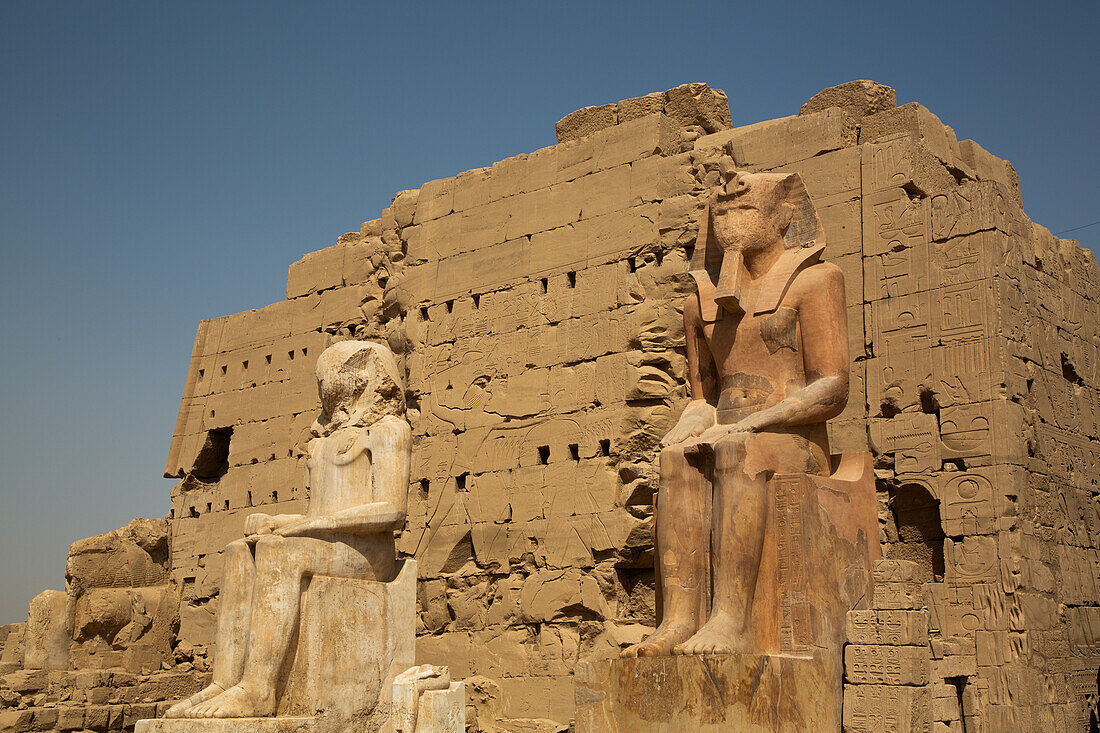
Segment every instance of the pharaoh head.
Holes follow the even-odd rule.
[[[404,412],[404,394],[402,382],[394,354],[385,346],[373,342],[349,340],[334,344],[321,353],[316,366],[316,374],[323,415],[317,422],[332,425],[344,424],[354,413],[379,413],[372,416],[376,419],[384,414],[398,414]]]
[[[813,253],[819,255],[825,241],[822,227],[799,174],[751,174],[733,172],[723,185],[719,186],[708,200],[690,268],[700,286],[701,301],[705,292],[714,303],[734,313],[745,309],[741,292],[746,274],[744,259],[770,249],[780,255],[793,251],[785,259],[802,261]],[[704,316],[708,307],[704,304]]]

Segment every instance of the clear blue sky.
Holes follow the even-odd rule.
[[[396,191],[554,143],[554,121],[572,110],[702,80],[727,91],[735,125],[793,114],[821,88],[860,77],[895,86],[900,103],[919,100],[958,132],[1015,163],[1030,217],[1057,231],[1098,220],[1098,3],[968,2],[446,3],[6,2],[0,5],[0,415],[0,622],[22,619],[27,600],[44,587],[62,587],[67,544],[142,516],[165,516],[171,483],[161,477],[197,321],[281,300],[288,263],[379,214]],[[1077,233],[1088,246],[1100,246],[1100,226]]]

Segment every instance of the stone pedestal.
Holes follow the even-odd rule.
[[[415,653],[416,562],[404,560],[394,581],[387,583],[317,576],[313,577],[302,597],[298,635],[288,654],[289,662],[277,688],[277,718],[141,720],[135,733],[233,733],[258,730],[267,733],[294,733],[301,731],[385,730],[390,704],[393,677],[413,665]]]
[[[288,717],[324,714],[344,718],[362,712],[376,701],[389,702],[393,677],[413,665],[415,660],[416,563],[407,559],[391,584],[322,577],[313,578],[302,599],[301,620],[293,662],[279,689],[278,715]]]
[[[684,731],[706,733],[723,731],[800,733],[841,729],[841,701],[836,691],[840,682],[835,662],[823,653],[802,655],[764,655],[740,654],[709,656],[674,656],[622,659],[588,665],[584,675],[577,676],[575,729],[580,733],[678,733]]]
[[[420,694],[415,728],[411,731],[403,731],[400,733],[465,733],[465,686],[463,682],[451,682],[447,689],[426,691]]]
[[[828,477],[799,474],[776,474],[767,485],[769,505],[745,653],[732,655],[643,657],[590,663],[585,679],[577,678],[577,731],[635,733],[673,731],[840,731],[841,725],[845,623],[847,611],[869,606],[872,590],[872,562],[879,557],[876,501],[871,454],[850,454],[836,458],[835,471]]]

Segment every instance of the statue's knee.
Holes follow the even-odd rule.
[[[715,470],[735,469],[743,463],[746,451],[746,444],[749,434],[743,433],[732,433],[715,443],[713,447],[715,460]]]
[[[285,538],[278,535],[264,535],[255,542],[256,558],[258,563],[271,559],[274,556],[282,555],[284,551]]]
[[[248,543],[243,539],[234,540],[227,544],[225,551],[227,558],[237,557],[245,553],[250,553],[250,548]]]
[[[660,466],[665,469],[678,467],[687,463],[683,446],[670,446],[662,449],[659,455]]]

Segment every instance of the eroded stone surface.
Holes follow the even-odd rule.
[[[839,729],[841,712],[830,661],[818,656],[780,656],[731,654],[711,656],[671,656],[614,660],[608,665],[588,667],[585,676],[578,679],[576,728],[580,733],[671,733],[681,731],[736,731],[785,732]]]

